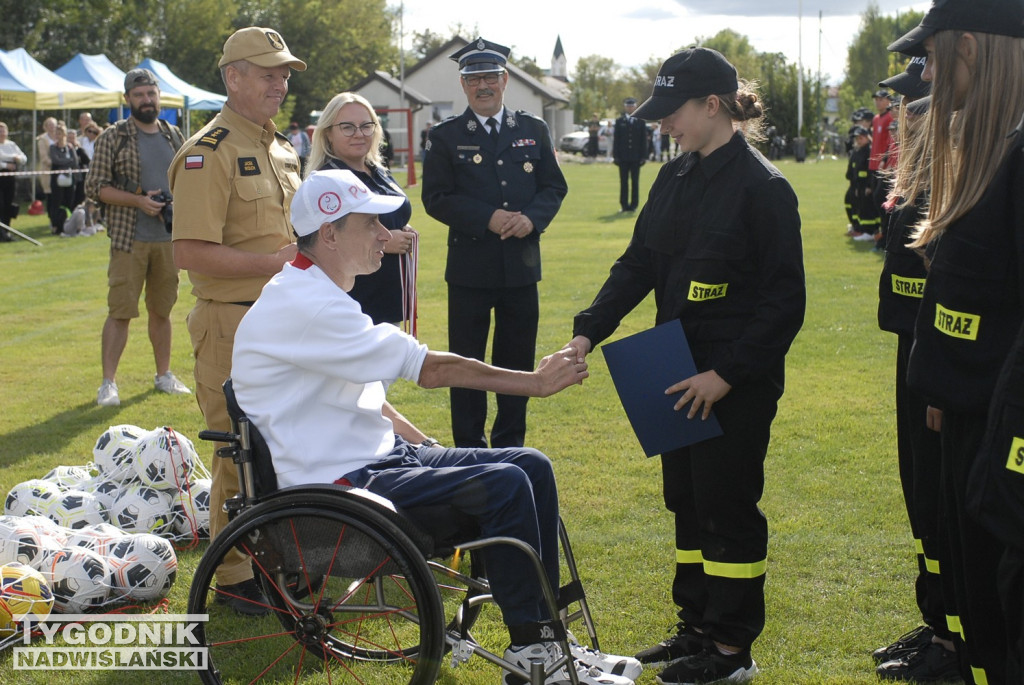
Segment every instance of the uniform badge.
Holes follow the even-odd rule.
[[[260,175],[261,172],[256,157],[238,158],[239,172],[241,176],[251,176]]]
[[[523,170],[527,173],[532,173],[534,169],[532,162],[526,161],[523,166]]]
[[[432,142],[429,138],[426,142],[425,147],[425,151],[429,152],[432,146]]]
[[[477,49],[481,51],[485,50],[486,46],[486,44],[482,37],[478,39],[477,44]]]
[[[482,156],[478,153],[472,158],[474,163],[479,165],[482,161]]]
[[[216,150],[220,143],[229,135],[230,131],[223,127],[215,127],[203,135],[195,144],[197,146],[204,146]]]
[[[266,31],[265,34],[272,48],[279,51],[286,49],[283,41],[279,34],[273,31]]]
[[[472,118],[467,121],[467,130],[472,133],[476,131],[478,127],[478,121],[474,118]]]
[[[514,116],[511,112],[507,112],[506,125],[510,128],[517,128],[517,122]]]
[[[187,155],[185,159],[184,169],[199,169],[203,168],[204,162],[204,155]]]

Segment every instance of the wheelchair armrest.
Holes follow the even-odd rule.
[[[201,430],[198,435],[199,439],[206,441],[223,442],[236,442],[241,438],[238,434],[229,432],[208,430]]]

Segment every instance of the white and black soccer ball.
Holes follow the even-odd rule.
[[[175,496],[173,504],[173,516],[174,532],[179,536],[188,536],[209,537],[210,527],[210,509],[212,481],[207,478],[200,478],[193,481],[184,489]]]
[[[0,520],[0,565],[16,562],[29,566],[35,567],[43,551],[42,545],[39,534],[34,526],[15,516],[3,516]]]
[[[168,428],[158,428],[143,435],[135,445],[132,464],[135,477],[145,485],[164,490],[177,490],[185,486],[193,469],[196,459],[196,452],[190,440]]]
[[[47,513],[50,519],[59,525],[69,529],[74,530],[106,522],[106,516],[101,502],[91,493],[81,490],[71,489],[61,494],[59,498],[50,503]]]
[[[78,546],[90,549],[105,557],[109,556],[110,551],[115,544],[128,535],[116,527],[106,523],[86,527],[75,531],[68,537],[66,547]]]
[[[24,523],[35,527],[40,537],[44,542],[44,547],[46,542],[51,542],[51,546],[61,547],[65,545],[67,538],[71,531],[55,522],[47,516],[35,515],[29,515],[20,518]]]
[[[55,483],[40,479],[32,479],[15,485],[9,492],[5,501],[4,513],[16,516],[23,516],[32,514],[46,516],[50,503],[60,497],[61,490]]]
[[[100,503],[103,506],[104,512],[109,512],[120,493],[122,489],[122,484],[118,482],[102,479],[102,476],[91,480],[82,484],[81,489],[91,493]]]
[[[155,535],[147,534],[139,534],[126,537],[113,546],[110,552],[109,560],[113,573],[114,592],[121,594],[139,602],[150,602],[166,597],[175,580],[177,568],[177,559],[171,543]]]
[[[83,547],[76,546],[61,549],[48,553],[39,570],[50,586],[54,599],[54,609],[61,613],[82,613],[103,606],[110,595],[112,584],[112,571],[105,558],[94,551]]]
[[[133,449],[139,438],[147,432],[140,427],[128,424],[111,426],[98,437],[93,449],[94,463],[103,479],[119,482],[131,479],[134,475],[131,465],[133,454]]]
[[[75,466],[62,465],[52,468],[42,479],[55,483],[62,490],[80,488],[82,484],[91,479],[92,475],[87,467],[81,466]]]
[[[127,533],[150,533],[161,535],[169,533],[172,529],[172,504],[170,495],[153,488],[133,483],[127,485],[115,502],[108,515],[108,521]]]

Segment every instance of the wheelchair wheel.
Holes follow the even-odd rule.
[[[214,684],[309,680],[313,682],[430,684],[435,681],[444,649],[444,616],[437,586],[422,554],[402,531],[373,505],[356,497],[330,493],[290,493],[262,503],[238,515],[211,544],[199,564],[190,590],[189,614],[207,614],[210,618],[194,632],[208,651],[207,668],[199,672],[203,682]],[[269,613],[261,617],[243,616],[218,601],[214,572],[229,551],[236,548],[251,559],[254,575],[263,588]]]

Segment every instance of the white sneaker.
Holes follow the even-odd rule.
[[[572,655],[577,662],[586,666],[596,668],[605,673],[624,677],[630,680],[634,680],[639,677],[643,669],[641,662],[633,657],[607,654],[601,651],[579,644],[573,634],[569,632],[568,639],[569,646]]]
[[[538,660],[544,663],[546,671],[557,659],[562,658],[562,650],[556,642],[536,643],[518,648],[509,647],[504,654],[504,659],[529,673],[532,661]],[[606,672],[573,659],[572,662],[576,670],[578,680],[581,685],[634,685],[632,679]],[[564,666],[547,677],[544,685],[569,685],[571,681]],[[503,685],[521,685],[525,682],[507,670],[503,672]]]
[[[97,404],[101,406],[119,406],[120,403],[117,385],[112,381],[104,379],[97,393]]]
[[[188,388],[176,378],[172,372],[169,371],[160,376],[155,376],[154,384],[156,389],[165,393],[174,395],[191,394],[190,388]]]
[[[853,241],[872,241],[875,239],[873,234],[865,232],[863,233],[857,234],[853,236]]]

